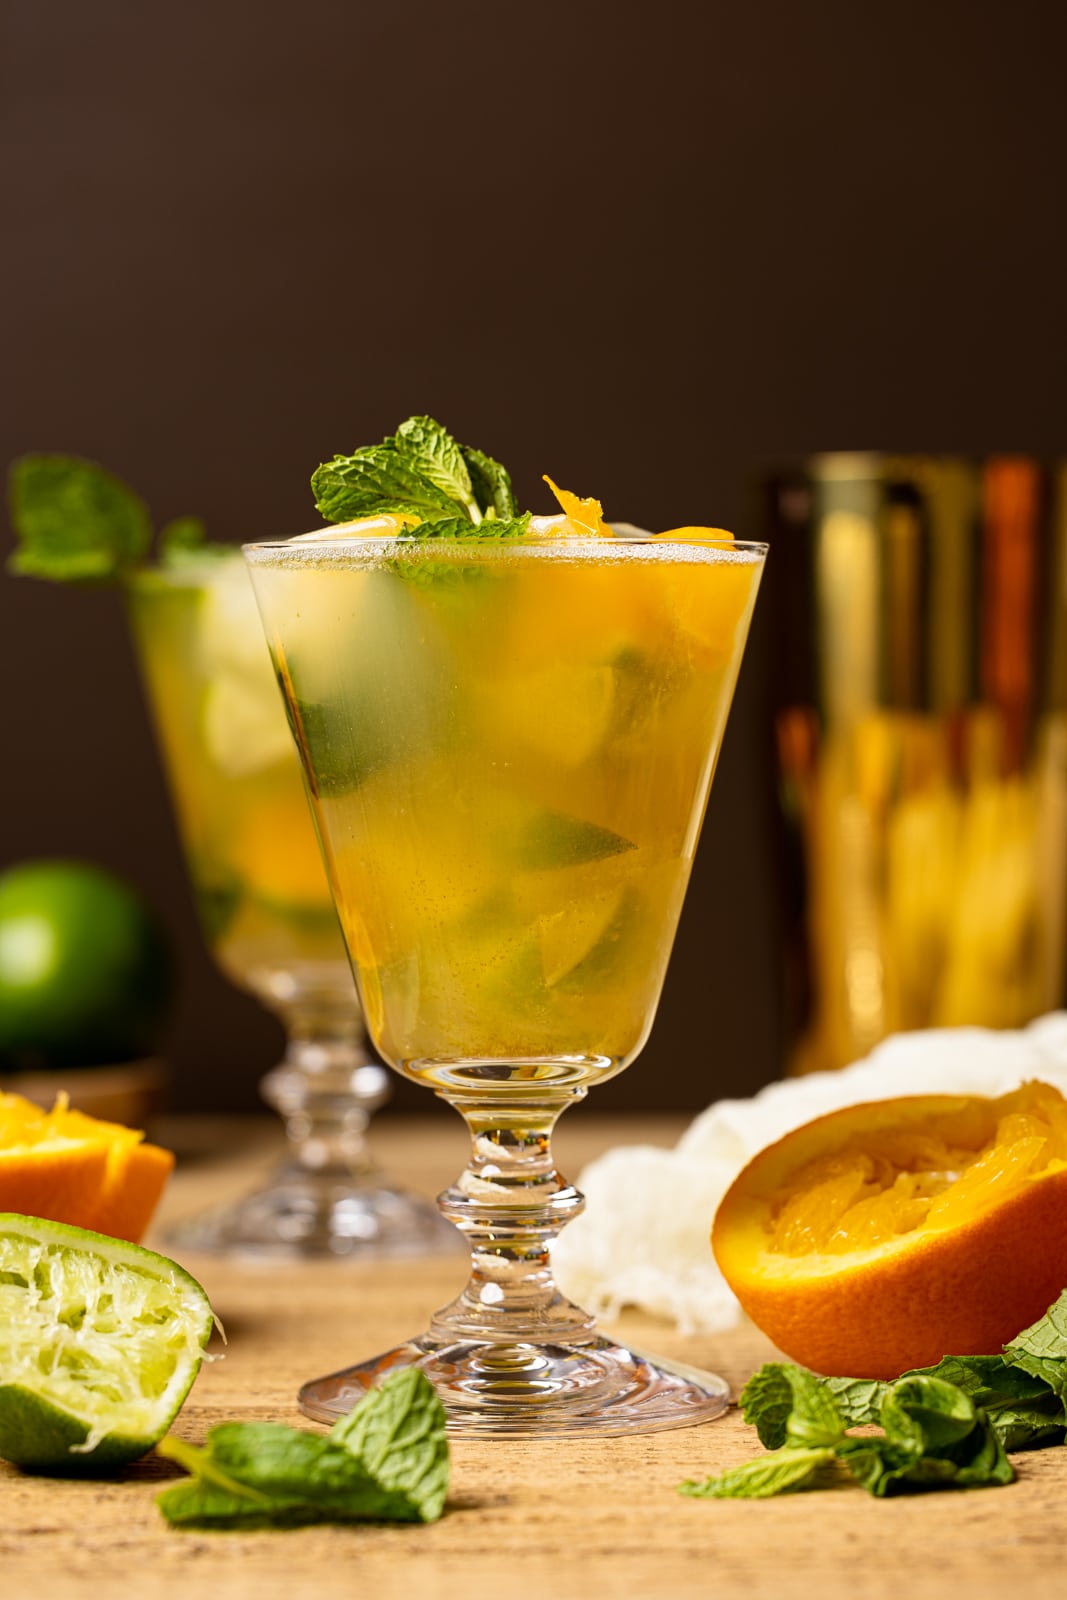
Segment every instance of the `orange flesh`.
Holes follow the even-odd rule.
[[[872,1249],[916,1230],[952,1229],[1002,1202],[1034,1179],[1067,1167],[1067,1102],[1054,1090],[1034,1082],[995,1102],[971,1102],[966,1113],[931,1120],[923,1131],[902,1129],[856,1133],[839,1149],[802,1166],[776,1196],[766,1221],[767,1249],[778,1255],[834,1254]]]
[[[548,484],[566,516],[572,525],[581,532],[596,536],[610,536],[611,530],[604,522],[602,504],[594,498],[581,498],[566,490],[559,488],[546,473],[543,480]]]
[[[143,1141],[142,1133],[119,1124],[101,1121],[69,1107],[63,1094],[48,1113],[18,1095],[0,1093],[0,1209],[47,1218],[137,1242],[147,1227],[174,1164],[173,1154]]]

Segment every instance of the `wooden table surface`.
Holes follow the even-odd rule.
[[[855,1486],[761,1502],[697,1501],[675,1493],[679,1480],[720,1471],[757,1453],[756,1437],[734,1410],[713,1423],[644,1436],[535,1442],[453,1440],[451,1492],[439,1523],[214,1533],[169,1529],[153,1504],[156,1491],[177,1470],[153,1455],[114,1480],[82,1482],[28,1476],[0,1463],[0,1584],[5,1594],[211,1596],[362,1596],[369,1600],[550,1594],[553,1600],[659,1597],[824,1596],[829,1600],[1001,1595],[1013,1590],[1034,1600],[1067,1590],[1067,1450],[1053,1449],[1015,1457],[1019,1481],[1006,1488],[875,1500]],[[389,1346],[424,1326],[430,1312],[457,1292],[464,1278],[463,1257],[361,1266],[343,1262],[271,1267],[189,1256],[183,1259],[206,1287],[229,1335],[225,1358],[204,1366],[175,1429],[196,1443],[219,1420],[272,1418],[310,1427],[294,1405],[298,1383]],[[172,1143],[184,1155],[158,1220],[160,1225],[246,1187],[277,1147],[267,1123],[171,1124]],[[393,1119],[375,1128],[375,1150],[393,1175],[430,1195],[456,1175],[466,1156],[460,1121]],[[750,1327],[714,1337],[681,1337],[666,1322],[628,1313],[616,1329],[644,1348],[723,1373],[736,1391],[772,1348]],[[588,1104],[565,1117],[556,1144],[561,1167],[570,1173],[615,1142],[673,1143],[678,1122],[599,1118]]]

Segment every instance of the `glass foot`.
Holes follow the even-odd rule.
[[[718,1376],[642,1354],[601,1336],[575,1344],[441,1343],[421,1337],[366,1362],[307,1384],[299,1391],[299,1405],[307,1416],[329,1424],[352,1409],[372,1387],[397,1369],[418,1364],[433,1382],[446,1408],[450,1432],[473,1435],[525,1435],[541,1438],[587,1433],[614,1434],[652,1431],[698,1424],[723,1414],[729,1403],[728,1385]]]
[[[442,1218],[435,1205],[385,1185],[354,1183],[350,1174],[332,1176],[285,1168],[271,1183],[233,1203],[171,1226],[164,1235],[165,1244],[176,1249],[286,1259],[378,1259],[461,1253],[464,1245],[459,1232]]]

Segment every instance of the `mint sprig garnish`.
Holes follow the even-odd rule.
[[[20,544],[9,561],[12,572],[61,582],[92,583],[110,582],[144,559],[151,543],[152,525],[146,505],[134,491],[112,474],[84,458],[32,453],[13,462],[9,477],[9,512]]]
[[[80,457],[55,454],[30,454],[13,461],[9,475],[9,507],[18,545],[8,562],[11,572],[57,582],[80,584],[120,583],[149,559],[153,538],[152,521],[146,504],[130,486],[95,462]],[[165,525],[158,537],[161,566],[175,567],[218,554],[231,555],[232,546],[206,543],[203,523],[196,517],[181,517]]]
[[[745,1421],[755,1426],[768,1455],[713,1478],[679,1485],[682,1493],[710,1498],[758,1498],[819,1486],[832,1459],[878,1498],[901,1490],[1002,1485],[1015,1477],[1006,1452],[1062,1444],[1067,1434],[1067,1289],[1040,1319],[1015,1337],[999,1355],[947,1356],[935,1366],[910,1372],[892,1382],[842,1377],[820,1377],[788,1363],[766,1363],[747,1383],[740,1400]],[[853,1433],[852,1429],[874,1425],[880,1432]]]
[[[417,519],[415,526],[404,529],[403,537],[449,539],[480,537],[504,538],[519,537],[525,532],[529,516],[520,516],[506,468],[482,452],[459,444],[441,424],[428,416],[412,416],[380,444],[359,449],[349,456],[338,455],[318,468],[311,479],[317,509],[328,523],[342,523],[387,514]]]
[[[169,1435],[156,1449],[188,1470],[190,1478],[163,1491],[156,1500],[164,1516],[174,1525],[226,1528],[305,1525],[317,1522],[384,1521],[434,1521],[442,1514],[448,1486],[449,1459],[444,1410],[433,1386],[418,1368],[408,1368],[388,1378],[324,1436],[278,1423],[225,1423],[211,1430],[205,1447],[197,1448]]]

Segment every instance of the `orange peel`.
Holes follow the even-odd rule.
[[[1038,1320],[1067,1284],[1067,1103],[1052,1086],[1033,1082],[996,1100],[973,1096],[917,1096],[860,1105],[823,1116],[790,1133],[752,1159],[727,1191],[713,1221],[712,1246],[722,1273],[748,1315],[786,1355],[820,1373],[887,1379],[952,1355],[995,1354],[1023,1328]]]

